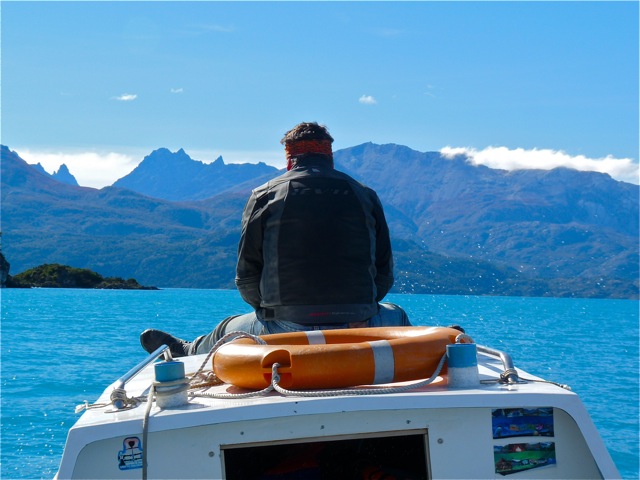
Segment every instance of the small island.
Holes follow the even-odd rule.
[[[104,277],[99,274],[88,269],[81,269],[59,264],[44,264],[13,276],[7,276],[4,287],[9,288],[74,288],[99,289],[155,290],[159,289],[155,287],[141,286],[135,279],[131,278],[126,280],[119,277]]]

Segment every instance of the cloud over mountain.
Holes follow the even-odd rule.
[[[618,159],[610,155],[603,158],[590,158],[583,155],[572,156],[566,152],[548,149],[535,149],[527,150],[522,148],[510,149],[506,147],[495,147],[491,146],[481,150],[468,147],[452,147],[448,146],[441,149],[439,153],[448,158],[452,158],[458,155],[466,155],[473,165],[483,165],[493,168],[511,171],[532,169],[549,170],[559,167],[571,168],[580,171],[591,171],[608,174],[615,179],[635,184],[639,184],[639,165],[629,158]]]
[[[61,152],[45,152],[19,149],[19,155],[30,164],[40,164],[48,171],[56,171],[62,164],[66,165],[76,178],[81,186],[100,188],[110,184],[131,172],[140,160],[130,155],[113,152],[95,152],[91,151],[67,153]]]

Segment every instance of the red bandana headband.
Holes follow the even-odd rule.
[[[300,141],[289,142],[285,144],[286,159],[289,160],[299,155],[311,153],[326,155],[332,158],[332,151],[331,142],[328,140],[298,140]]]

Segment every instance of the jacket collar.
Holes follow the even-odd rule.
[[[292,170],[303,167],[318,167],[333,168],[332,160],[323,155],[318,155],[308,154],[296,159],[295,164],[292,168]]]

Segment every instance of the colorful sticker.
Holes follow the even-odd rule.
[[[141,440],[137,437],[126,437],[123,442],[123,449],[118,454],[119,469],[122,470],[138,469],[143,467],[143,452],[141,446]]]
[[[556,464],[555,442],[543,442],[539,443],[522,443],[510,444],[502,446],[494,446],[494,452],[495,472],[502,475],[506,475],[522,471]]]
[[[553,407],[543,407],[528,409],[524,408],[502,409],[492,409],[492,419],[493,439],[520,436],[554,436]]]

